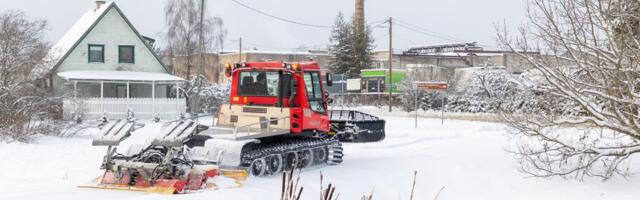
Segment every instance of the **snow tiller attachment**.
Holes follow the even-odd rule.
[[[385,120],[373,115],[353,110],[329,110],[329,114],[331,127],[331,134],[335,134],[341,142],[354,142],[361,143],[382,141],[385,137]]]
[[[170,123],[154,138],[148,138],[147,143],[143,145],[139,144],[131,145],[125,153],[117,152],[116,147],[129,136],[134,129],[133,122],[128,120],[120,120],[107,123],[101,130],[100,134],[95,137],[92,144],[96,146],[107,146],[107,153],[104,158],[101,168],[105,170],[102,176],[96,179],[94,184],[80,187],[86,188],[143,191],[166,194],[176,194],[208,188],[219,188],[214,179],[230,178],[223,187],[238,187],[247,178],[247,172],[243,170],[220,170],[216,165],[199,160],[191,159],[191,151],[187,144],[191,140],[198,129],[206,129],[206,127],[199,125],[190,120],[183,120]]]

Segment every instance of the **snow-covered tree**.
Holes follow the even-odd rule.
[[[504,116],[515,135],[521,136],[517,148],[512,151],[520,158],[521,171],[536,176],[557,176],[581,178],[585,176],[595,176],[607,179],[615,175],[628,175],[629,158],[640,151],[640,69],[638,63],[640,56],[640,15],[638,11],[640,2],[628,0],[531,0],[528,9],[529,24],[519,29],[517,36],[512,37],[504,27],[498,27],[498,39],[504,47],[511,50],[541,51],[553,56],[540,56],[528,54],[519,54],[540,76],[538,87],[532,89],[527,101],[540,105],[538,110],[534,112],[516,109]]]
[[[7,11],[0,15],[0,49],[0,84],[4,86],[13,84],[27,79],[30,74],[31,70],[39,64],[45,56],[50,45],[42,39],[43,33],[47,26],[46,20],[31,20],[21,11]]]
[[[500,100],[508,96],[514,95],[517,91],[520,83],[515,79],[514,75],[510,74],[507,70],[501,69],[483,68],[473,73],[471,80],[464,85],[464,93],[467,95],[473,96],[477,98],[487,98],[491,99]]]
[[[353,77],[359,76],[361,70],[370,67],[372,63],[372,55],[374,47],[374,40],[371,34],[371,28],[367,25],[365,25],[365,29],[361,32],[355,31],[355,25],[354,26],[354,32],[353,37],[354,35],[353,42],[353,58],[354,66],[350,69],[349,74]],[[355,19],[356,18],[352,17],[352,25],[355,24]]]
[[[339,12],[335,20],[335,23],[332,29],[331,33],[329,49],[329,53],[331,58],[329,62],[330,67],[334,73],[341,73],[345,74],[349,73],[350,68],[353,67],[353,31],[353,25],[346,22],[342,13],[343,12]]]
[[[214,114],[218,112],[221,105],[229,102],[230,85],[226,84],[212,84],[210,85],[206,85],[198,89],[201,100],[200,104],[201,104],[199,112],[204,113],[212,113]]]
[[[420,98],[423,96],[421,91],[416,91],[413,83],[419,79],[416,76],[416,74],[408,73],[399,85],[398,88],[404,92],[400,100],[403,110],[410,112],[415,110],[416,97],[416,95],[419,100],[421,103]]]
[[[47,24],[46,20],[31,20],[22,11],[8,11],[0,14],[0,140],[5,139],[27,141],[35,134],[57,134],[60,130],[53,130],[55,123],[46,123],[56,118],[55,113],[60,113],[59,98],[52,97],[50,92],[44,88],[39,86],[36,81],[31,78],[30,74],[33,68],[43,64],[46,53],[50,45],[43,39]]]
[[[360,73],[360,70],[371,65],[372,61],[371,56],[373,49],[373,40],[370,29],[367,25],[365,28],[365,32],[361,33],[356,32],[353,19],[349,22],[345,21],[344,16],[340,11],[337,16],[332,29],[330,38],[329,53],[331,58],[329,63],[334,73],[347,74],[348,77],[358,77]]]

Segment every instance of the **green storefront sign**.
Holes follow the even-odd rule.
[[[402,81],[405,77],[406,72],[405,70],[395,69],[392,70],[392,74],[393,75],[389,76],[388,69],[368,69],[364,70],[361,70],[361,82],[363,90],[361,91],[364,93],[373,93],[388,92],[387,88],[390,86],[389,82],[390,77],[393,84],[393,92],[397,92],[401,93],[402,91],[398,89],[398,86]]]

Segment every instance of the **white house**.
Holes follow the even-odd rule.
[[[151,48],[153,40],[140,35],[123,13],[114,2],[96,1],[95,6],[85,13],[73,26],[52,48],[47,57],[51,62],[35,69],[32,73],[37,77],[42,78],[55,94],[64,94],[68,97],[63,100],[64,115],[67,119],[77,114],[81,114],[84,119],[99,118],[104,113],[110,118],[124,118],[129,108],[133,110],[137,117],[143,119],[151,119],[157,112],[163,119],[172,119],[185,111],[185,100],[180,96],[179,85],[184,83],[184,79],[172,75],[170,70],[165,66]]]

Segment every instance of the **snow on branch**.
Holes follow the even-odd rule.
[[[522,171],[537,177],[558,176],[578,178],[593,176],[608,179],[615,175],[629,176],[627,159],[640,151],[640,91],[639,87],[640,69],[638,62],[640,55],[640,18],[638,14],[640,2],[628,0],[586,1],[564,0],[534,0],[529,3],[528,11],[529,23],[519,29],[517,36],[511,36],[508,30],[504,27],[497,27],[499,41],[505,49],[536,50],[547,53],[544,55],[534,55],[518,54],[541,75],[538,93],[529,96],[529,101],[541,106],[538,112],[529,112],[517,109],[502,113],[513,133],[520,138],[516,148],[510,150],[520,159]]]

